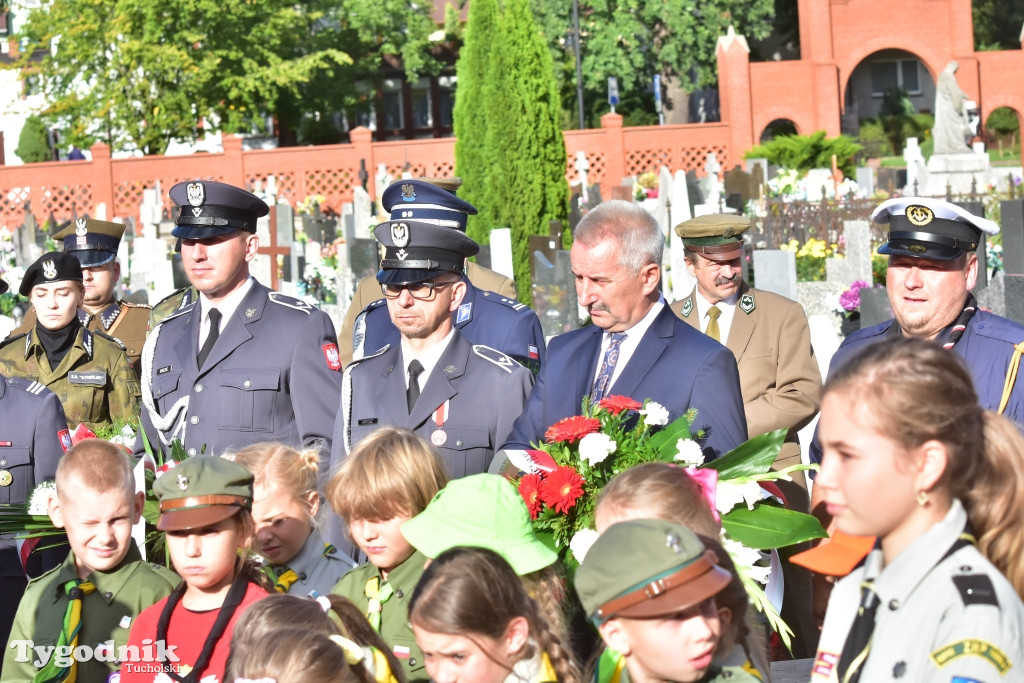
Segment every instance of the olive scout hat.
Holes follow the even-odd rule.
[[[683,241],[685,251],[698,254],[710,260],[718,262],[733,260],[743,255],[743,242],[742,235],[750,226],[750,218],[731,214],[712,214],[694,218],[678,224],[674,229],[676,233]]]
[[[54,239],[63,239],[63,251],[75,256],[83,267],[93,267],[106,264],[116,258],[119,245],[126,228],[123,224],[88,218],[79,218],[54,235]]]
[[[231,233],[238,230],[256,233],[258,219],[269,214],[269,206],[261,199],[246,190],[220,182],[195,180],[178,183],[171,188],[169,193],[171,200],[182,209],[175,220],[175,228],[171,231],[174,237],[186,239],[203,239]]]
[[[446,550],[458,546],[482,547],[495,551],[509,563],[518,575],[525,575],[552,565],[558,558],[556,553],[536,537],[532,529],[530,514],[521,496],[514,485],[502,476],[488,474],[479,474],[451,481],[436,495],[424,511],[403,524],[401,530],[407,541],[426,556],[433,559]]]
[[[81,264],[75,257],[63,252],[49,252],[43,255],[27,268],[18,291],[23,296],[28,296],[33,288],[38,285],[54,283],[64,281],[73,281],[82,282],[83,278]]]
[[[157,525],[158,530],[173,531],[200,528],[214,524],[230,517],[242,509],[251,510],[253,494],[253,474],[237,463],[215,456],[199,455],[187,459],[158,477],[154,482],[153,490],[159,502],[160,516]]]
[[[872,214],[872,219],[877,223],[889,225],[888,241],[877,250],[879,254],[902,255],[944,261],[956,259],[966,252],[975,251],[983,238],[981,234],[996,235],[999,231],[999,226],[991,220],[977,216],[954,204],[937,199],[920,197],[901,197],[888,200],[879,205]]]
[[[588,617],[596,626],[614,617],[641,619],[667,616],[687,609],[715,595],[731,581],[730,573],[715,564],[714,552],[706,549],[698,537],[687,528],[661,520],[632,520],[611,525],[592,545],[576,574],[575,588]]]

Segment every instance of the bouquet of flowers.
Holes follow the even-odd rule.
[[[570,569],[580,563],[597,534],[593,527],[596,503],[602,489],[615,474],[645,462],[677,463],[694,477],[722,524],[723,545],[733,558],[740,577],[752,601],[788,645],[789,630],[768,599],[761,585],[767,582],[769,571],[761,552],[828,536],[813,516],[787,509],[778,502],[781,493],[772,481],[789,478],[791,473],[816,467],[812,465],[797,465],[775,472],[770,469],[786,436],[786,428],[754,437],[716,460],[707,463],[700,443],[704,434],[690,432],[697,413],[693,408],[670,424],[668,409],[653,401],[639,402],[623,396],[608,396],[595,403],[584,397],[581,415],[565,418],[547,429],[544,443],[533,450],[509,454],[512,463],[525,473],[516,484],[532,516],[535,533],[551,540]]]

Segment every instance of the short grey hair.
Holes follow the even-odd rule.
[[[619,249],[619,264],[633,274],[638,274],[643,267],[651,263],[660,265],[664,249],[664,236],[660,226],[652,214],[643,208],[630,202],[619,200],[610,200],[601,203],[585,215],[578,224],[573,233],[574,240],[589,245],[594,244],[604,239],[610,238],[615,240]]]

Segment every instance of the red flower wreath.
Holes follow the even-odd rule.
[[[615,395],[611,395],[602,399],[598,402],[598,406],[608,411],[612,414],[618,414],[624,411],[631,410],[638,410],[642,408],[642,404],[628,397]]]
[[[585,481],[573,467],[563,466],[548,474],[540,491],[540,496],[544,503],[559,513],[565,514],[572,508],[584,492],[583,486]]]
[[[574,443],[586,435],[600,430],[601,424],[598,419],[581,416],[571,416],[558,421],[545,432],[545,441],[550,444],[565,441],[569,443]]]
[[[520,481],[518,489],[530,513],[531,519],[536,519],[542,508],[541,491],[544,484],[543,478],[538,474],[526,474]]]

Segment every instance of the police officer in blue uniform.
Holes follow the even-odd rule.
[[[258,250],[257,220],[270,211],[264,202],[247,191],[216,181],[180,182],[170,190],[171,199],[181,208],[173,234],[182,240],[182,258],[186,273],[199,294],[198,300],[162,320],[151,332],[142,356],[143,409],[141,422],[150,445],[167,453],[177,438],[191,456],[201,452],[217,455],[257,442],[278,441],[296,447],[319,444],[324,461],[329,453],[341,378],[336,338],[330,317],[305,302],[270,290],[249,276],[249,264]],[[141,432],[135,444],[136,455],[145,451]]]
[[[335,430],[332,464],[337,465],[355,443],[381,425],[407,427],[430,441],[443,457],[453,478],[484,472],[522,410],[534,381],[531,372],[502,352],[474,343],[456,327],[452,314],[458,311],[467,287],[463,279],[465,259],[477,253],[479,246],[463,233],[435,223],[394,218],[377,226],[374,235],[386,249],[378,276],[392,321],[400,332],[399,341],[354,361],[345,369],[341,406]]]
[[[545,354],[544,336],[537,315],[525,304],[497,293],[478,288],[463,274],[466,291],[461,303],[452,315],[453,325],[475,344],[481,344],[499,350],[532,369],[539,369]],[[422,222],[465,232],[468,216],[478,213],[476,208],[456,196],[453,192],[421,179],[406,179],[391,184],[382,194],[382,206],[391,213],[391,219]],[[401,336],[391,320],[383,298],[366,306],[356,319],[353,335],[353,357],[358,358],[389,344],[395,345]]]

